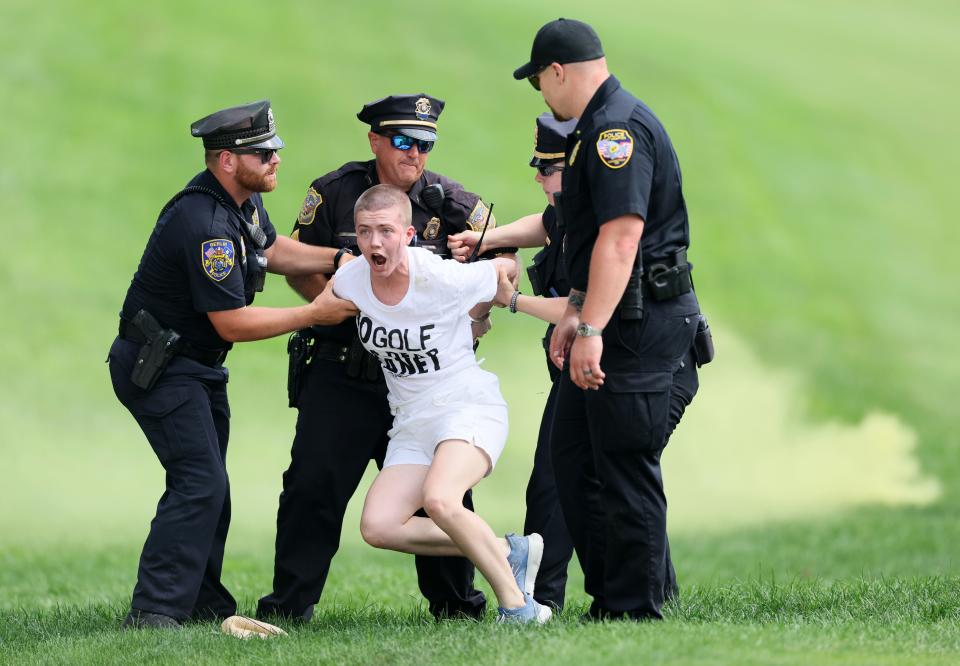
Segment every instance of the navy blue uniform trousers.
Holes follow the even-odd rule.
[[[538,532],[544,539],[544,552],[535,583],[534,597],[538,602],[562,609],[564,605],[568,566],[573,554],[573,546],[560,505],[553,468],[551,448],[552,433],[560,376],[560,372],[547,358],[547,364],[552,383],[542,416],[534,458],[534,464],[526,490],[526,510],[524,533]],[[585,429],[585,414],[582,403],[578,410],[567,415],[572,422],[579,414],[581,429]],[[549,339],[544,339],[545,348],[549,348]]]
[[[274,614],[309,619],[324,587],[333,557],[339,547],[344,514],[348,503],[355,492],[370,461],[382,467],[392,421],[384,382],[371,383],[347,377],[344,363],[316,358],[306,369],[290,465],[283,477],[283,489],[279,499],[273,591],[259,601],[257,613],[261,618]],[[475,571],[471,561],[461,557],[417,557],[415,558],[420,590],[427,599],[431,613],[438,617],[464,615],[480,618],[485,611],[485,596],[473,587]],[[468,491],[463,504],[472,510],[472,496]]]
[[[145,391],[132,384],[129,377],[141,345],[117,338],[112,345],[108,359],[115,394],[136,420],[165,471],[165,490],[160,499],[141,555],[131,608],[166,615],[180,620],[225,618],[236,613],[236,601],[220,581],[224,551],[230,520],[229,483],[225,465],[230,415],[226,389],[227,371],[223,367],[212,368],[182,357],[174,357],[151,391]]]
[[[698,306],[693,292],[665,303],[645,302],[643,320],[624,322],[616,312],[603,332],[604,349],[600,364],[606,375],[603,386],[597,391],[582,391],[570,381],[568,369],[561,376],[555,413],[552,448],[555,475],[562,509],[585,576],[585,589],[593,598],[591,616],[626,616],[638,619],[660,619],[662,604],[678,591],[666,530],[666,502],[660,464],[662,450],[698,389],[698,379],[691,346],[696,332]],[[586,421],[577,415],[585,408]]]

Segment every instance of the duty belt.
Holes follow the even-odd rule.
[[[176,355],[183,356],[210,367],[215,367],[219,365],[225,360],[228,350],[201,350],[188,342],[181,340],[178,345]],[[133,343],[142,345],[147,342],[147,337],[135,326],[126,320],[121,318],[119,324],[119,337]]]

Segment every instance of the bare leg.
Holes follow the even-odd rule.
[[[395,465],[382,470],[367,494],[361,520],[361,532],[364,540],[376,547],[421,555],[459,555],[468,557],[489,581],[504,609],[524,606],[525,600],[517,585],[506,558],[510,548],[505,539],[497,537],[482,519],[462,506],[463,494],[485,476],[490,464],[486,454],[472,444],[461,440],[451,440],[440,444],[431,467],[415,465]],[[412,515],[421,506],[432,518],[420,518]]]

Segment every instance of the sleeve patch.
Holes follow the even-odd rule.
[[[209,278],[215,281],[220,282],[230,274],[235,264],[235,250],[233,242],[227,239],[213,239],[202,242],[201,255],[203,269]]]
[[[478,200],[467,219],[467,224],[472,231],[482,231],[485,222],[488,216],[489,208],[482,202],[484,201],[478,199]],[[489,221],[495,226],[494,220],[492,219]]]
[[[632,156],[634,141],[629,131],[622,129],[610,129],[602,132],[599,136],[597,143],[597,152],[603,164],[612,169],[619,169],[626,165],[630,160]]]
[[[310,187],[301,208],[298,218],[298,223],[302,226],[306,226],[313,223],[315,216],[316,210],[323,202],[322,195],[312,187]]]

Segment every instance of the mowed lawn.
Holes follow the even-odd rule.
[[[45,5],[9,0],[0,9],[0,93],[7,116],[7,157],[0,165],[6,251],[1,267],[0,368],[0,663],[502,663],[534,659],[547,663],[861,664],[956,663],[960,654],[960,520],[960,439],[956,432],[956,393],[960,232],[953,223],[960,136],[955,127],[958,10],[947,2],[669,3],[447,3],[414,10],[391,3],[236,2],[225,8],[176,1],[154,6],[60,1]],[[224,106],[269,96],[286,143],[278,188],[266,201],[278,230],[288,232],[310,179],[368,153],[364,128],[353,116],[363,103],[386,94],[424,91],[448,101],[430,166],[494,201],[501,224],[544,206],[528,162],[540,97],[509,74],[528,57],[531,38],[541,23],[564,14],[596,25],[615,75],[658,112],[674,139],[684,173],[698,293],[716,331],[719,359],[702,373],[702,391],[664,456],[673,551],[683,592],[663,623],[581,625],[577,618],[586,603],[578,566],[571,566],[568,611],[552,626],[531,630],[470,623],[434,624],[424,609],[409,557],[369,549],[356,532],[361,490],[346,517],[342,547],[314,621],[276,642],[239,642],[203,623],[176,634],[116,631],[129,601],[140,547],[162,485],[162,472],[133,422],[113,397],[103,360],[115,330],[117,310],[158,210],[201,166],[199,144],[188,136],[189,122]],[[284,340],[242,346],[231,355],[233,525],[223,576],[247,613],[271,584],[274,513],[295,416],[286,406]],[[477,505],[498,532],[521,528],[523,495],[547,384],[538,323],[497,311],[494,330],[479,348],[487,367],[498,373],[511,409],[511,440],[496,473],[477,489]],[[280,278],[272,277],[257,304],[288,305],[298,302]]]

